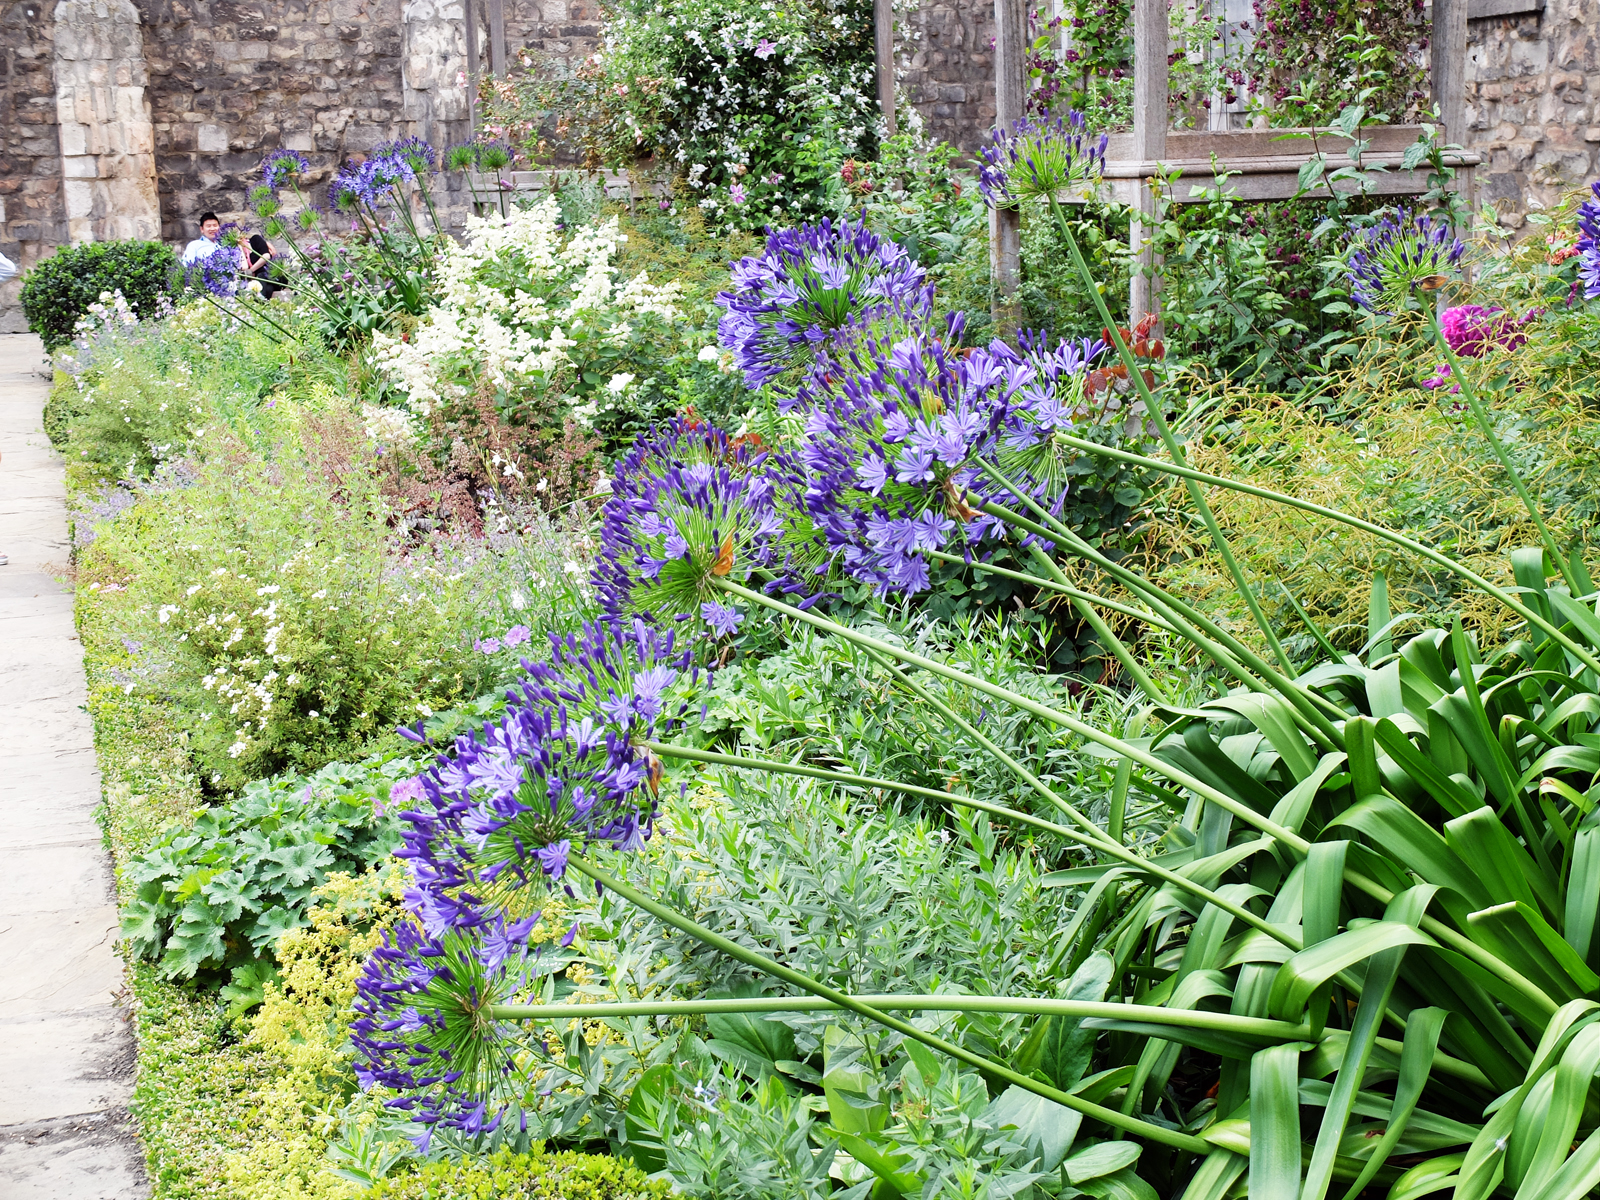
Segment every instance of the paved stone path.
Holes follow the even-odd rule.
[[[93,815],[101,794],[70,591],[54,579],[68,559],[62,466],[41,430],[41,412],[49,384],[39,373],[43,348],[33,335],[0,335],[0,549],[11,561],[0,569],[0,1200],[141,1200],[150,1193],[126,1106],[133,1081],[134,1047],[125,1009],[118,1003],[124,968],[114,949],[117,926],[110,861]]]

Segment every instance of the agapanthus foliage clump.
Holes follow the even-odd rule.
[[[1096,178],[1103,167],[1109,137],[1103,133],[1096,139],[1088,131],[1084,114],[1074,110],[1062,116],[1018,119],[1009,129],[995,129],[990,143],[981,149],[983,161],[978,181],[984,200],[992,207],[1003,207],[1031,197],[1053,197],[1063,190],[1084,186]]]
[[[695,419],[677,418],[652,437],[639,441],[616,469],[602,516],[602,553],[595,567],[596,592],[605,610],[617,617],[638,612],[659,623],[683,622],[707,627],[718,637],[735,632],[744,617],[713,585],[718,578],[748,583],[757,571],[792,573],[808,532],[800,521],[804,471],[793,454],[768,450],[758,438],[737,438]]]
[[[924,269],[897,243],[872,233],[864,220],[823,220],[819,223],[769,232],[764,252],[732,264],[732,288],[717,296],[717,304],[726,311],[718,326],[718,337],[753,390],[798,367],[807,372],[821,367],[829,355],[839,355],[874,321],[896,321],[901,328],[916,329],[932,315],[933,288]]]
[[[1373,225],[1353,232],[1349,239],[1349,279],[1353,297],[1362,308],[1375,312],[1395,312],[1407,309],[1418,295],[1439,289],[1459,270],[1465,246],[1454,234],[1448,220],[1402,208]]]

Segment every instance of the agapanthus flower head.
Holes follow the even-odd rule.
[[[1521,328],[1536,316],[1538,312],[1530,312],[1519,320],[1497,307],[1486,307],[1475,305],[1460,305],[1446,309],[1440,316],[1441,332],[1452,351],[1463,357],[1478,357],[1495,345],[1513,351],[1527,342],[1527,336]]]
[[[263,162],[262,173],[264,186],[275,191],[291,180],[309,174],[311,168],[308,160],[299,152],[286,149],[280,149],[272,152]]]
[[[979,188],[989,207],[1003,207],[1031,197],[1049,197],[1067,189],[1082,188],[1096,179],[1103,168],[1108,139],[1104,134],[1095,139],[1088,132],[1084,114],[1072,109],[1063,117],[1021,118],[1007,129],[994,129],[990,143],[982,148]]]
[[[372,154],[372,159],[398,158],[408,165],[415,176],[419,177],[431,173],[435,168],[437,161],[437,153],[430,143],[420,137],[412,136],[385,143],[375,148]]]
[[[364,1090],[379,1086],[401,1093],[386,1102],[425,1128],[418,1142],[425,1145],[438,1125],[472,1135],[493,1132],[525,1088],[517,1060],[525,1033],[517,1023],[492,1020],[486,1007],[525,999],[530,987],[527,953],[529,936],[540,916],[536,913],[517,921],[498,920],[469,932],[449,927],[432,933],[416,921],[404,921],[385,933],[383,942],[368,956],[357,984],[351,1035],[358,1083]]]
[[[813,522],[848,573],[882,591],[919,592],[929,584],[927,561],[919,552],[964,544],[980,518],[968,493],[976,477],[975,459],[993,450],[1006,411],[1007,369],[984,350],[963,357],[949,350],[942,341],[925,333],[886,346],[873,341],[851,357],[855,372],[809,398],[803,459],[809,475],[806,502]]]
[[[417,174],[406,157],[397,153],[372,157],[359,164],[349,164],[335,176],[330,188],[330,197],[336,208],[348,212],[356,211],[363,207],[374,208],[390,199],[394,187],[414,182]]]
[[[782,571],[796,544],[813,534],[804,518],[802,468],[793,455],[769,450],[757,439],[737,438],[692,417],[678,417],[638,443],[616,469],[602,515],[602,553],[595,566],[594,581],[602,607],[615,617],[639,615],[662,627],[682,623],[690,633],[706,628],[721,632],[738,620],[721,615],[730,602],[717,586],[719,579],[748,584],[754,572]],[[707,616],[707,603],[716,603],[715,619]]]
[[[932,288],[923,269],[897,243],[874,234],[862,219],[856,222],[824,220],[819,223],[770,232],[763,253],[732,263],[732,288],[718,295],[716,303],[726,311],[717,328],[720,345],[731,352],[749,387],[755,389],[797,367],[804,371],[814,368],[822,355],[837,353],[876,318],[892,316],[912,327],[927,319],[932,310]]]
[[[411,864],[413,883],[404,900],[428,935],[489,927],[499,914],[531,908],[518,898],[534,885],[552,886],[561,880],[571,850],[603,842],[623,851],[640,849],[654,827],[661,766],[639,743],[670,732],[682,718],[688,702],[679,695],[695,678],[671,631],[659,632],[640,622],[603,621],[586,624],[580,633],[553,639],[549,662],[523,664],[527,674],[499,720],[460,736],[419,780],[427,802],[405,813],[404,843],[395,855]]]
[[[1415,295],[1439,289],[1458,271],[1465,245],[1455,237],[1448,222],[1438,217],[1419,215],[1404,207],[1371,226],[1352,232],[1349,241],[1349,266],[1352,295],[1360,306],[1373,312],[1393,312],[1405,309]]]
[[[1579,256],[1578,275],[1586,300],[1600,296],[1600,183],[1591,185],[1593,195],[1580,206],[1576,220],[1579,235],[1575,248]]]
[[[231,297],[237,293],[241,273],[240,252],[236,236],[231,244],[222,242],[219,233],[219,245],[208,255],[184,266],[185,281],[193,288],[202,288],[216,297]]]

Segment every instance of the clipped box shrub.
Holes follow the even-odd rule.
[[[504,1150],[487,1159],[475,1162],[437,1162],[426,1164],[414,1173],[379,1181],[368,1194],[369,1200],[656,1200],[674,1195],[669,1183],[651,1179],[626,1160],[573,1152],[520,1154]]]
[[[97,242],[59,249],[55,255],[39,262],[25,277],[21,295],[22,308],[30,329],[41,336],[48,351],[71,341],[77,322],[102,293],[119,291],[142,318],[156,314],[162,296],[172,296],[177,262],[175,252],[158,241]]]

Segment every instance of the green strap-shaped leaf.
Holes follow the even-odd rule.
[[[1293,1043],[1261,1050],[1252,1058],[1249,1135],[1249,1200],[1283,1200],[1298,1194],[1301,1170],[1298,1087],[1299,1044]]]
[[[1444,1009],[1432,1007],[1412,1010],[1408,1015],[1400,1066],[1392,1106],[1387,1114],[1388,1125],[1362,1172],[1345,1193],[1343,1200],[1355,1200],[1376,1175],[1405,1132],[1432,1071],[1432,1061],[1447,1014]]]
[[[1220,1146],[1200,1163],[1180,1200],[1223,1200],[1248,1166],[1248,1147],[1245,1153],[1237,1153],[1228,1148]],[[1211,1140],[1207,1130],[1207,1141]]]
[[[1387,581],[1384,572],[1378,570],[1372,576],[1368,616],[1368,663],[1392,654],[1392,641],[1387,635],[1391,620]]]
[[[1328,778],[1345,765],[1346,757],[1342,752],[1335,752],[1323,756],[1310,776],[1300,782],[1285,795],[1272,810],[1271,821],[1296,832],[1305,818],[1316,795]]]
[[[1500,1097],[1482,1130],[1467,1151],[1460,1165],[1460,1178],[1453,1200],[1486,1200],[1499,1185],[1504,1176],[1509,1139],[1524,1103],[1541,1078],[1553,1068],[1576,1034],[1600,1020],[1600,1006],[1591,1001],[1581,1000],[1562,1005],[1547,1023],[1524,1081],[1516,1090]]]
[[[1336,936],[1340,923],[1340,906],[1343,893],[1345,862],[1350,843],[1346,841],[1316,842],[1310,847],[1305,864],[1303,907],[1304,945],[1309,946]]]
[[[1578,1197],[1588,1196],[1600,1181],[1600,1129],[1586,1139],[1542,1190],[1527,1200],[1573,1200]]]
[[[1478,878],[1448,845],[1444,838],[1414,813],[1388,796],[1374,795],[1362,799],[1329,822],[1329,826],[1347,826],[1366,834],[1381,853],[1404,869],[1413,872],[1426,882],[1452,889],[1475,908],[1487,907],[1494,901]]]
[[[1600,620],[1591,609],[1560,591],[1546,593],[1560,618],[1571,626],[1578,639],[1593,646],[1600,646]]]
[[[1480,876],[1489,894],[1497,899],[1521,901],[1534,910],[1544,905],[1544,911],[1558,912],[1559,898],[1555,886],[1518,842],[1491,808],[1483,806],[1445,823],[1446,842],[1470,868]]]
[[[1438,1193],[1459,1182],[1460,1176],[1456,1174],[1465,1156],[1462,1152],[1431,1159],[1408,1170],[1392,1185],[1386,1200],[1415,1200]]]
[[[1317,758],[1294,722],[1291,708],[1279,697],[1255,693],[1225,697],[1204,705],[1205,709],[1219,708],[1235,712],[1251,721],[1278,753],[1298,783],[1310,778],[1317,765]]]
[[[1545,1118],[1536,1125],[1536,1149],[1527,1159],[1525,1172],[1508,1167],[1508,1181],[1518,1185],[1518,1199],[1540,1195],[1545,1187],[1562,1170],[1583,1114],[1591,1083],[1600,1064],[1600,1026],[1591,1025],[1575,1036],[1554,1072],[1554,1085]],[[1561,1195],[1581,1195],[1588,1187]]]
[[[1600,989],[1600,979],[1534,908],[1519,902],[1510,902],[1472,913],[1469,922],[1473,935],[1499,958],[1559,1002],[1576,999]]]
[[[1596,965],[1597,954],[1594,934],[1597,920],[1600,916],[1600,827],[1586,826],[1578,829],[1574,836],[1572,860],[1566,893],[1565,937],[1576,953],[1591,967]]]
[[[1269,1013],[1277,1019],[1300,1020],[1309,999],[1316,989],[1342,971],[1377,954],[1402,946],[1415,945],[1435,946],[1433,939],[1402,922],[1384,920],[1362,926],[1296,953],[1277,971],[1269,1001]]]
[[[1511,803],[1514,793],[1514,775],[1490,724],[1474,686],[1470,694],[1463,690],[1446,696],[1432,706],[1433,711],[1442,716],[1476,768],[1488,789],[1502,805]]]
[[[1392,720],[1378,721],[1375,737],[1379,745],[1411,778],[1417,782],[1448,812],[1455,816],[1464,814],[1480,806],[1478,796],[1463,788],[1426,756],[1422,754]]]
[[[1316,1140],[1301,1194],[1302,1200],[1323,1200],[1330,1185],[1336,1158],[1381,1024],[1406,952],[1404,944],[1372,956],[1346,1044],[1345,1057],[1339,1068]],[[1394,897],[1387,909],[1384,920],[1415,928],[1437,889],[1425,884]]]

